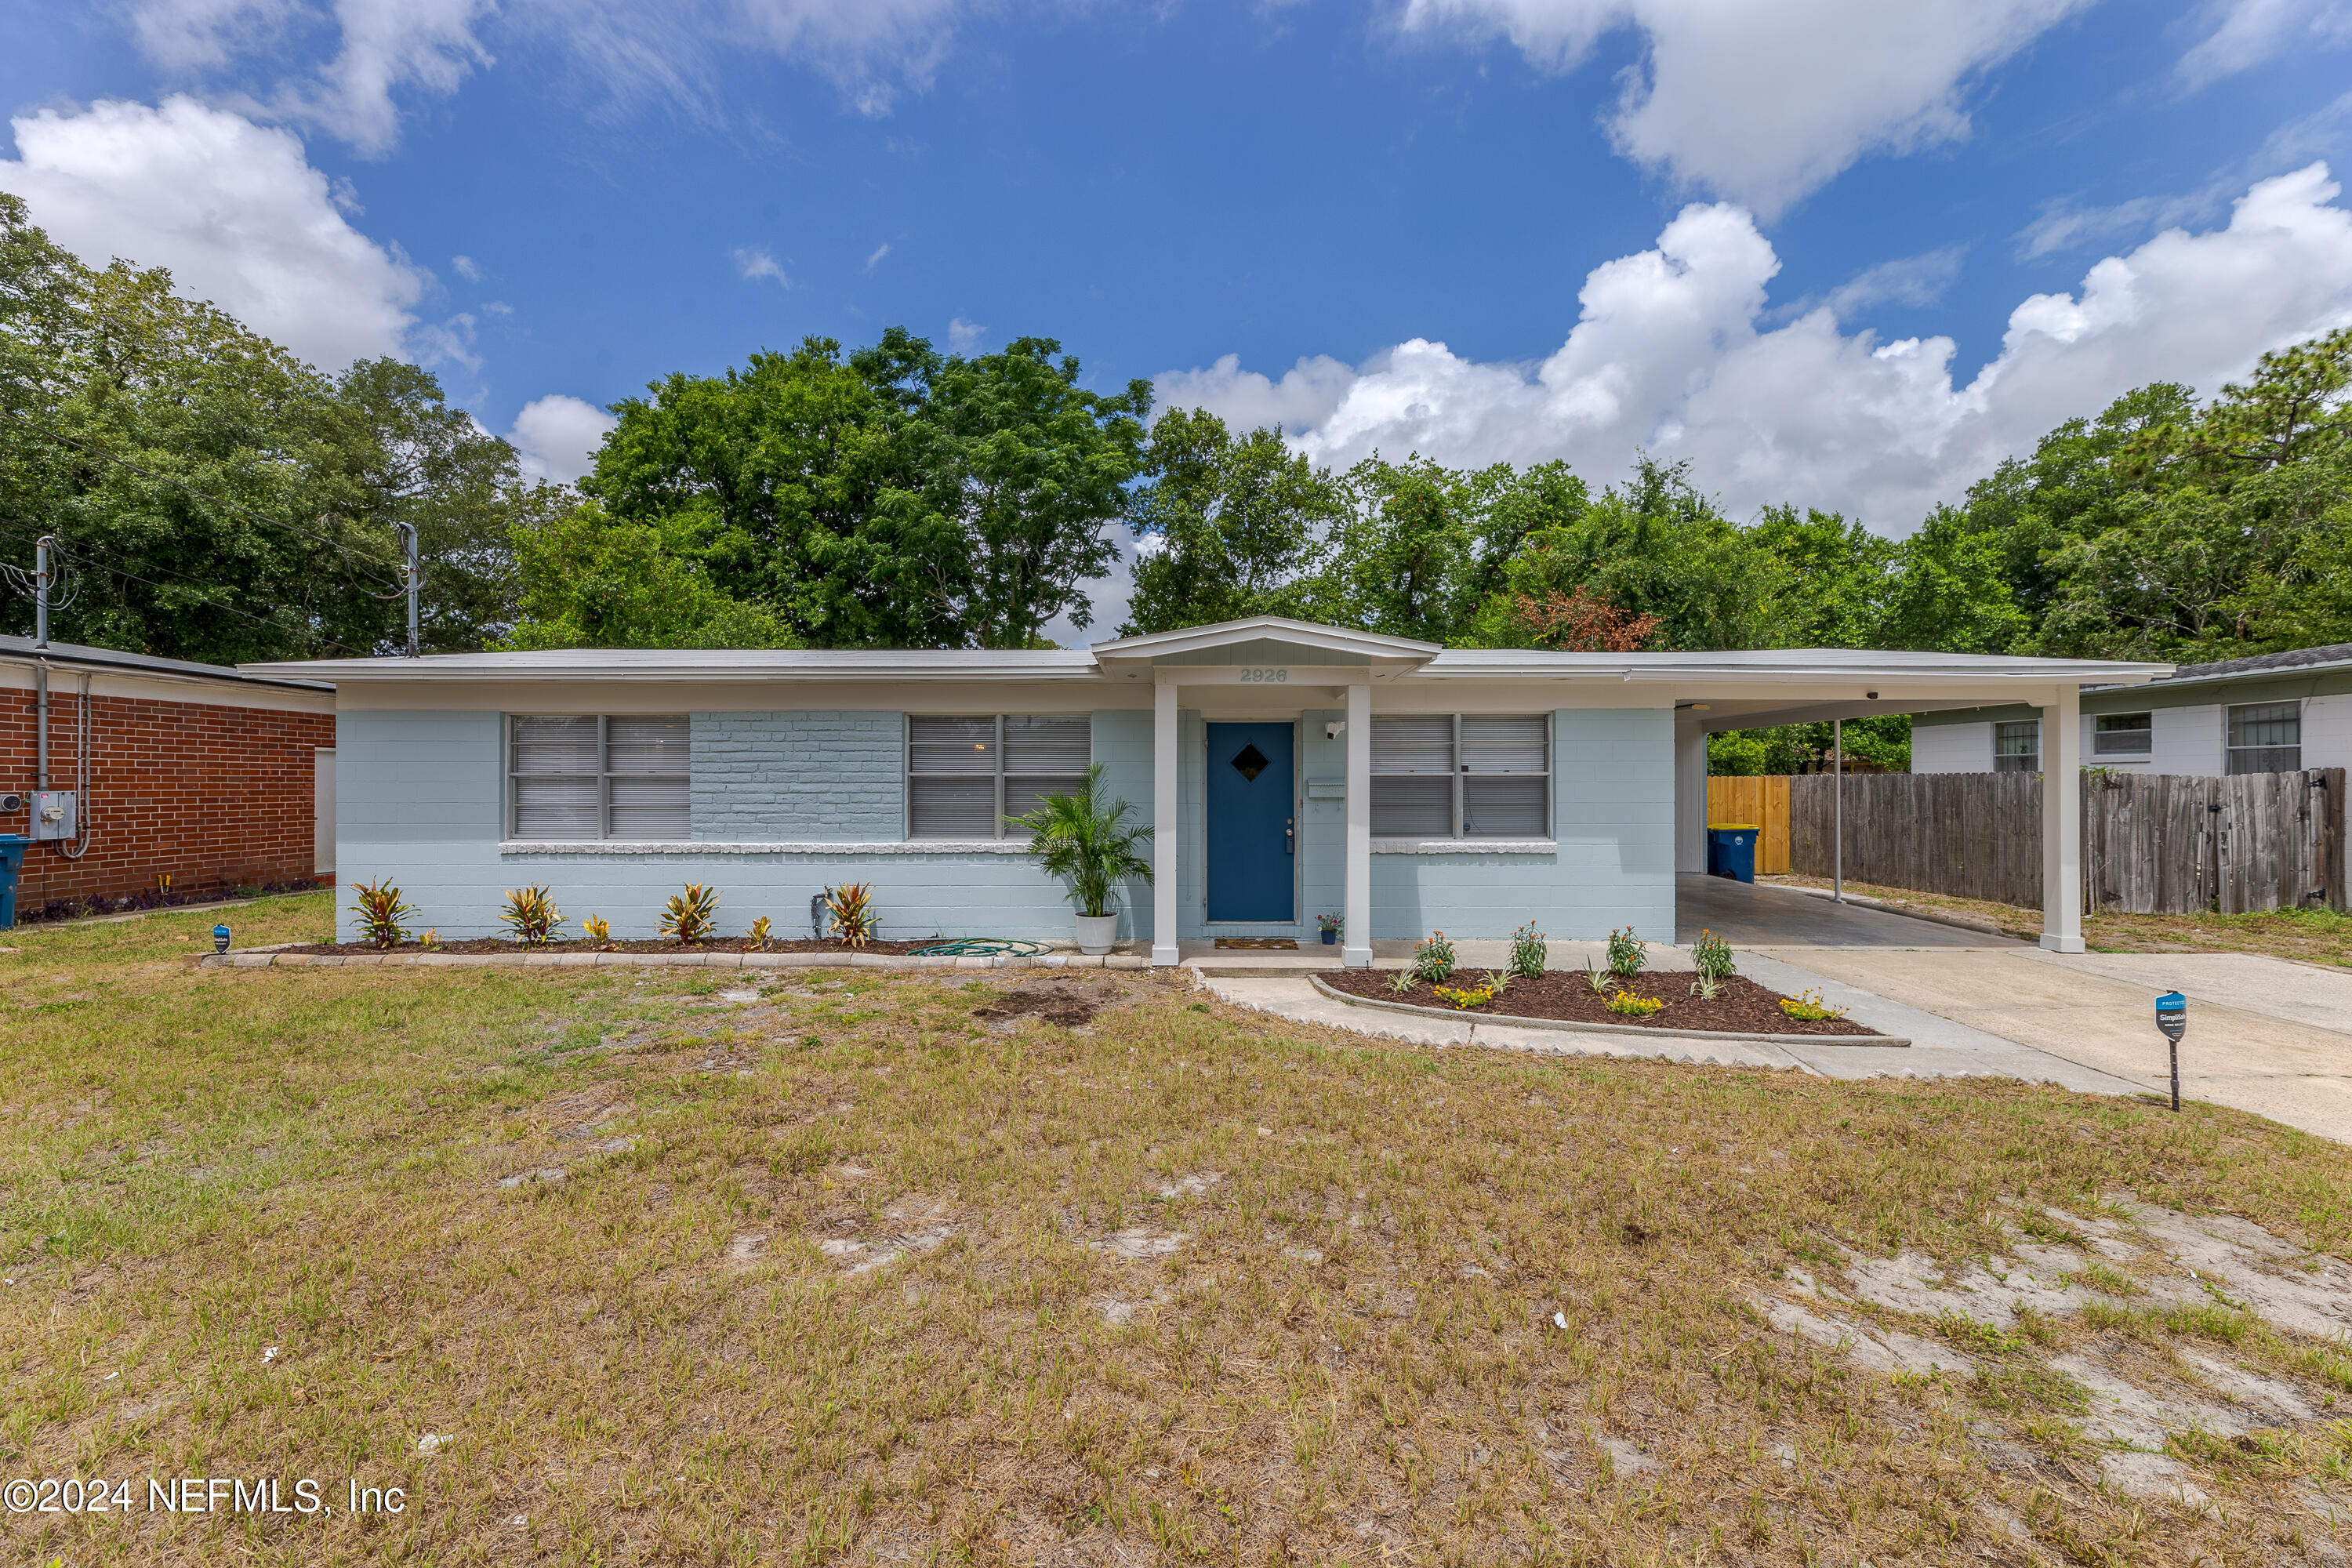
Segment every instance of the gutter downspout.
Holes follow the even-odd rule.
[[[36,627],[35,647],[37,654],[46,653],[49,640],[49,558],[55,536],[44,535],[37,540],[35,574]],[[48,787],[49,717],[48,668],[47,658],[37,658],[37,788],[45,792]]]

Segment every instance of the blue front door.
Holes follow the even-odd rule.
[[[1294,899],[1293,773],[1294,725],[1287,723],[1212,723],[1207,724],[1206,844],[1206,919],[1211,921],[1292,922],[1296,918]]]

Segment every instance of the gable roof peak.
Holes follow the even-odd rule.
[[[1262,640],[1279,641],[1332,656],[1333,663],[1351,663],[1367,660],[1422,662],[1443,652],[1443,645],[1268,615],[1092,644],[1091,651],[1098,660],[1147,659],[1214,650]]]

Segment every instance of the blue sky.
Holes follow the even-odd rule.
[[[1456,463],[1564,457],[1605,481],[1643,447],[1681,458],[1737,511],[1779,500],[1844,510],[1896,533],[2052,423],[2158,375],[2210,387],[2272,346],[2352,320],[2352,226],[2332,173],[2352,165],[2352,0],[1435,0],[1396,4],[969,5],[958,0],[136,0],[100,9],[6,5],[0,89],[14,126],[0,180],[84,256],[158,263],[322,364],[391,351],[432,363],[456,397],[556,476],[576,473],[603,405],[670,370],[709,372],[813,332],[860,343],[892,323],[968,347],[1054,335],[1106,386],[1139,376],[1243,422],[1277,419],[1319,460],[1419,449]]]

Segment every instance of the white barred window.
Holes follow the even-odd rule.
[[[1372,721],[1370,778],[1372,832],[1376,837],[1542,838],[1549,836],[1549,721],[1544,715],[1377,716]]]
[[[510,839],[546,842],[596,841],[680,842],[689,838],[689,721],[685,716],[515,716],[509,718],[508,829]]]
[[[1029,813],[1047,794],[1073,794],[1082,784],[1091,755],[1091,722],[1087,716],[908,716],[908,837],[912,838],[984,839],[1006,836],[1005,818]]]

